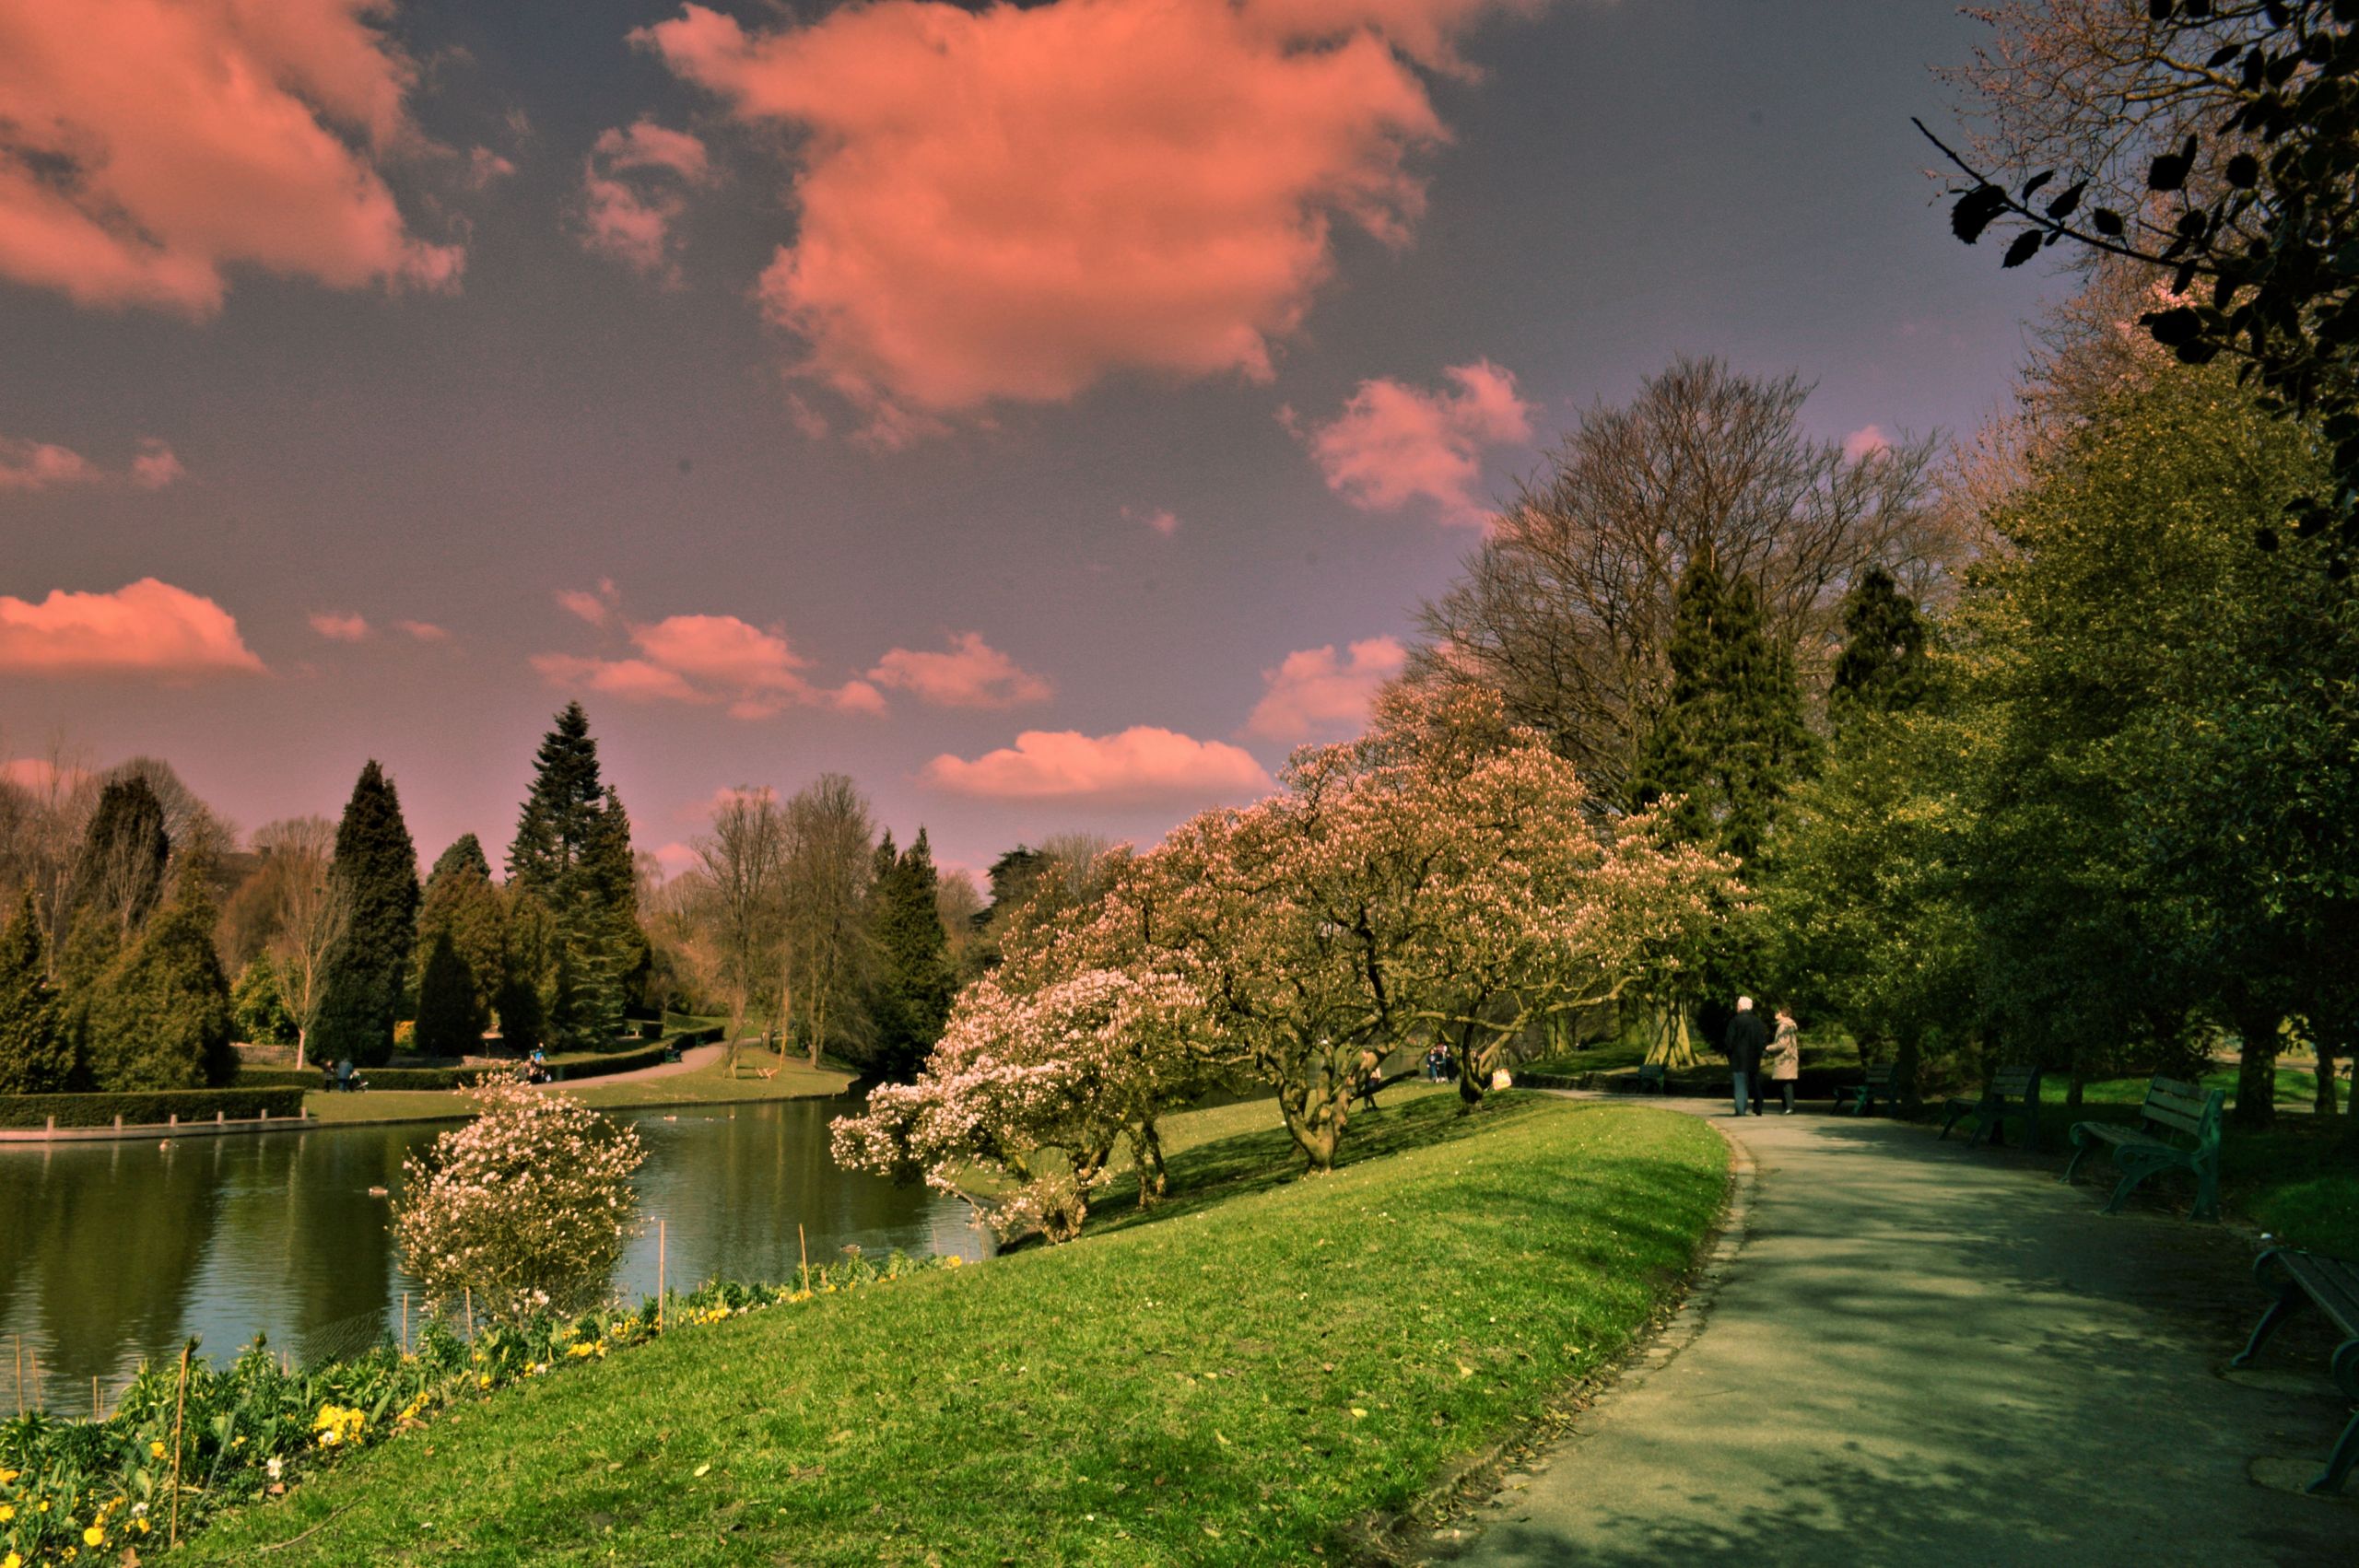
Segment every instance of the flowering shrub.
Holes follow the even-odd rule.
[[[646,1156],[639,1136],[568,1096],[534,1093],[516,1075],[488,1081],[470,1094],[481,1114],[466,1127],[441,1134],[425,1154],[409,1157],[393,1228],[407,1270],[447,1314],[470,1293],[475,1314],[513,1324],[544,1313],[577,1314],[604,1297],[632,1224],[637,1195],[631,1178]]]
[[[981,1217],[1003,1239],[1038,1228],[1053,1243],[1077,1235],[1118,1141],[1129,1137],[1141,1175],[1143,1199],[1160,1190],[1161,1160],[1154,1122],[1164,1107],[1198,1091],[1205,1058],[1194,1046],[1203,1032],[1201,999],[1171,977],[1095,967],[1020,993],[1023,965],[1013,963],[962,992],[943,1036],[916,1084],[877,1088],[864,1115],[833,1123],[832,1149],[840,1164],[894,1175],[920,1174],[938,1189],[963,1196],[962,1173],[977,1165],[1014,1184],[1013,1193]]]
[[[496,1396],[501,1390],[655,1339],[659,1305],[651,1298],[636,1307],[486,1326],[470,1344],[431,1320],[406,1355],[389,1342],[352,1359],[290,1371],[259,1340],[225,1368],[193,1359],[180,1428],[181,1529],[187,1535],[211,1513],[275,1492],[346,1454],[422,1429],[440,1408]],[[0,1422],[0,1568],[63,1568],[136,1543],[144,1556],[162,1544],[170,1510],[177,1363],[142,1367],[105,1422],[65,1421],[36,1410]],[[668,1297],[662,1315],[666,1330],[710,1326],[752,1312],[961,1266],[958,1258],[914,1259],[895,1253],[881,1267],[855,1255],[788,1284],[709,1283]]]

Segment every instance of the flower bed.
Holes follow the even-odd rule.
[[[259,1339],[225,1369],[193,1359],[179,1424],[180,1531],[185,1536],[212,1513],[279,1492],[347,1454],[425,1427],[440,1410],[489,1398],[508,1387],[651,1341],[657,1336],[658,1302],[515,1328],[486,1326],[470,1342],[440,1320],[430,1320],[409,1351],[387,1342],[354,1359],[291,1370]],[[152,1550],[170,1532],[178,1366],[144,1364],[104,1421],[68,1421],[33,1410],[0,1423],[0,1561],[31,1568],[112,1559],[127,1545]],[[662,1308],[664,1330],[701,1328],[767,1307],[797,1303],[960,1264],[958,1258],[912,1259],[896,1252],[881,1268],[858,1256],[810,1270],[805,1285],[710,1282],[685,1295],[673,1292]]]
[[[111,1126],[118,1117],[126,1126],[166,1126],[175,1116],[182,1123],[215,1120],[217,1115],[232,1120],[258,1119],[265,1111],[271,1117],[297,1117],[302,1113],[302,1092],[299,1088],[251,1086],[242,1082],[232,1088],[214,1089],[0,1095],[0,1128],[43,1128],[53,1119],[58,1128],[100,1128]]]

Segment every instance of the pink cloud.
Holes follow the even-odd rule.
[[[581,241],[587,249],[616,260],[672,287],[684,283],[677,264],[674,226],[687,208],[681,187],[698,188],[711,181],[708,147],[698,137],[640,119],[627,129],[610,128],[599,136],[584,164]]]
[[[560,590],[554,594],[557,603],[569,613],[592,625],[603,626],[614,618],[619,604],[618,591],[611,579],[601,579],[596,591]]]
[[[791,197],[799,226],[761,277],[763,313],[803,341],[797,371],[835,388],[892,445],[994,400],[1062,402],[1116,370],[1268,380],[1275,346],[1295,333],[1334,263],[1333,228],[1346,222],[1390,244],[1404,244],[1424,205],[1410,158],[1448,138],[1413,60],[1442,61],[1445,42],[1486,12],[1527,9],[1532,0],[1300,0],[1289,5],[1200,0],[1077,0],[974,9],[915,0],[839,6],[812,23],[752,30],[700,4],[630,37],[745,122],[798,129]]]
[[[446,628],[438,625],[416,620],[397,620],[394,624],[397,628],[414,639],[422,642],[440,642],[447,640],[450,635]]]
[[[1170,509],[1148,509],[1133,508],[1127,505],[1121,508],[1121,516],[1127,521],[1139,521],[1163,536],[1168,537],[1177,532],[1180,521]]]
[[[516,166],[512,160],[487,146],[478,145],[471,149],[465,182],[470,189],[481,191],[516,172]]]
[[[369,624],[361,614],[354,614],[313,613],[308,616],[309,624],[317,634],[333,641],[358,642],[367,638],[370,630]]]
[[[56,589],[39,603],[0,594],[0,670],[32,675],[146,673],[175,678],[263,672],[263,662],[244,645],[233,617],[212,600],[147,577],[111,592],[74,592]]]
[[[628,699],[724,706],[733,718],[765,719],[793,706],[815,706],[858,713],[883,712],[882,695],[863,680],[833,689],[814,685],[802,673],[809,664],[776,628],[766,630],[733,615],[687,614],[624,626],[636,654],[616,659],[551,652],[534,656],[529,662],[553,686],[591,690]],[[609,618],[619,603],[610,582],[604,582],[601,596],[573,595],[585,603],[566,605],[587,620],[591,605]]]
[[[1362,509],[1394,509],[1419,497],[1433,502],[1443,522],[1479,526],[1486,516],[1474,493],[1481,475],[1480,454],[1487,448],[1530,441],[1533,407],[1518,395],[1513,375],[1485,359],[1446,370],[1456,390],[1427,392],[1388,379],[1365,380],[1336,418],[1312,428],[1306,439],[1329,486]],[[1291,410],[1281,415],[1293,428]]]
[[[1889,448],[1892,442],[1880,426],[1872,423],[1847,435],[1842,443],[1843,455],[1848,462],[1856,462]]]
[[[1267,688],[1244,726],[1248,734],[1282,742],[1299,742],[1320,735],[1354,733],[1365,726],[1370,702],[1383,683],[1400,673],[1405,663],[1405,649],[1396,638],[1387,636],[1350,643],[1345,656],[1339,660],[1333,645],[1289,653],[1277,668],[1262,672]]]
[[[167,443],[153,438],[144,438],[141,442],[141,451],[133,460],[130,481],[139,488],[152,490],[163,488],[185,476],[185,468]]]
[[[1074,731],[1023,731],[1013,747],[995,750],[970,761],[945,754],[927,765],[921,777],[935,786],[956,793],[1003,800],[1092,800],[1109,802],[1180,802],[1240,798],[1264,792],[1273,786],[1268,773],[1242,748],[1217,741],[1200,741],[1167,729],[1140,726],[1098,738]]]
[[[79,0],[0,6],[0,104],[7,105],[8,136],[0,152],[0,278],[60,292],[82,306],[158,308],[202,320],[221,309],[230,269],[244,266],[338,287],[453,287],[464,265],[464,250],[414,238],[379,168],[382,161],[425,146],[405,106],[417,76],[415,65],[373,22],[389,8],[374,0]]]
[[[660,846],[651,851],[666,878],[677,876],[697,865],[699,859],[693,848],[686,843],[675,841]]]
[[[948,652],[920,651],[898,648],[889,650],[867,674],[877,685],[909,691],[923,702],[934,707],[998,709],[1047,700],[1051,694],[1050,682],[1019,667],[1009,656],[990,647],[979,633],[969,632],[954,635]]]

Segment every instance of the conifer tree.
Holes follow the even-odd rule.
[[[552,967],[552,954],[556,945],[553,919],[538,897],[511,883],[503,895],[504,965],[493,1002],[502,1044],[511,1051],[526,1052],[546,1042],[549,1036],[542,987]]]
[[[1880,566],[1871,566],[1855,582],[1841,605],[1844,644],[1834,667],[1829,717],[1838,729],[1862,712],[1891,712],[1912,707],[1924,696],[1928,679],[1926,629],[1914,600],[1901,592],[1890,574]]]
[[[128,944],[114,920],[96,918],[75,922],[59,962],[57,977],[69,1056],[76,1064],[75,1087],[86,1085],[90,1071],[94,1016],[112,969],[123,960]]]
[[[417,1035],[419,1050],[431,1055],[463,1054],[477,1048],[505,980],[508,959],[504,907],[499,890],[490,883],[488,863],[475,835],[468,833],[453,843],[438,860],[426,883],[417,920]]]
[[[30,888],[22,894],[18,910],[0,935],[0,1094],[59,1093],[69,1087],[75,1061],[62,998],[45,973],[43,934]]]
[[[134,946],[107,974],[91,1011],[88,1043],[91,1075],[102,1091],[197,1088],[227,1083],[236,1071],[229,987],[213,942],[214,908],[206,891],[207,876],[192,872],[178,878],[174,900],[151,920]]]
[[[596,1046],[612,1038],[620,1030],[628,979],[645,943],[638,926],[628,819],[615,790],[601,782],[596,746],[579,702],[562,709],[536,754],[534,777],[508,856],[511,884],[544,905],[552,921],[551,960],[536,977],[547,1034],[567,1046]]]
[[[1639,761],[1637,800],[1644,805],[1674,794],[1683,798],[1673,821],[1683,835],[1750,860],[1759,852],[1785,785],[1810,766],[1815,743],[1805,723],[1798,676],[1791,656],[1774,647],[1766,635],[1757,591],[1748,579],[1723,579],[1711,555],[1700,552],[1687,563],[1678,586],[1669,655],[1673,673],[1670,698],[1647,738]]]
[[[896,854],[888,833],[879,846],[872,931],[878,966],[871,1001],[876,1038],[869,1066],[876,1075],[893,1081],[911,1080],[941,1036],[957,985],[936,904],[938,876],[922,826],[908,850]]]
[[[78,925],[85,918],[111,922],[123,939],[138,932],[162,897],[170,850],[164,810],[145,776],[134,774],[106,782],[88,823],[73,865],[68,926]]]
[[[296,1024],[285,1003],[275,965],[265,957],[258,955],[244,965],[232,989],[232,1013],[238,1037],[251,1044],[294,1044],[299,1036]]]
[[[404,820],[394,786],[373,758],[363,767],[338,826],[330,880],[346,912],[345,930],[330,960],[313,1053],[323,1063],[347,1059],[366,1065],[382,1064],[393,1052],[394,1022],[410,968],[420,895],[414,845]]]

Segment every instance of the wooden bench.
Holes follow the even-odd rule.
[[[1835,1092],[1836,1109],[1838,1113],[1847,1108],[1859,1115],[1872,1114],[1878,1098],[1890,1102],[1897,1100],[1897,1061],[1869,1065],[1864,1070],[1863,1082],[1856,1085],[1838,1085]]]
[[[2288,1317],[2306,1305],[2316,1306],[2343,1337],[2330,1363],[2332,1376],[2346,1398],[2359,1405],[2359,1265],[2317,1253],[2274,1246],[2259,1254],[2254,1270],[2262,1288],[2275,1292],[2277,1298],[2262,1316],[2245,1349],[2230,1364],[2248,1366],[2265,1342]],[[2310,1493],[2338,1492],[2359,1457],[2359,1412],[2354,1412],[2331,1451],[2325,1469],[2305,1489]]]
[[[1666,1095],[1670,1094],[1666,1065],[1660,1061],[1645,1061],[1638,1065],[1633,1092],[1645,1094]]]
[[[1969,1148],[1986,1140],[1996,1145],[2004,1143],[2003,1124],[2010,1117],[2020,1117],[2024,1127],[2023,1148],[2036,1149],[2040,1074],[2038,1068],[2025,1065],[2002,1065],[1997,1069],[1979,1098],[1972,1099],[1955,1096],[1945,1099],[1942,1140],[1958,1121],[1970,1114],[1977,1118],[1977,1126],[1969,1141]]]
[[[2195,1218],[2217,1220],[2219,1211],[2218,1183],[2224,1091],[2203,1091],[2194,1084],[2158,1076],[2151,1081],[2137,1125],[2090,1121],[2073,1123],[2069,1135],[2076,1149],[2060,1179],[2069,1184],[2087,1153],[2103,1144],[2122,1176],[2104,1211],[2116,1212],[2128,1195],[2149,1176],[2166,1171],[2184,1171],[2194,1176],[2197,1187]]]

